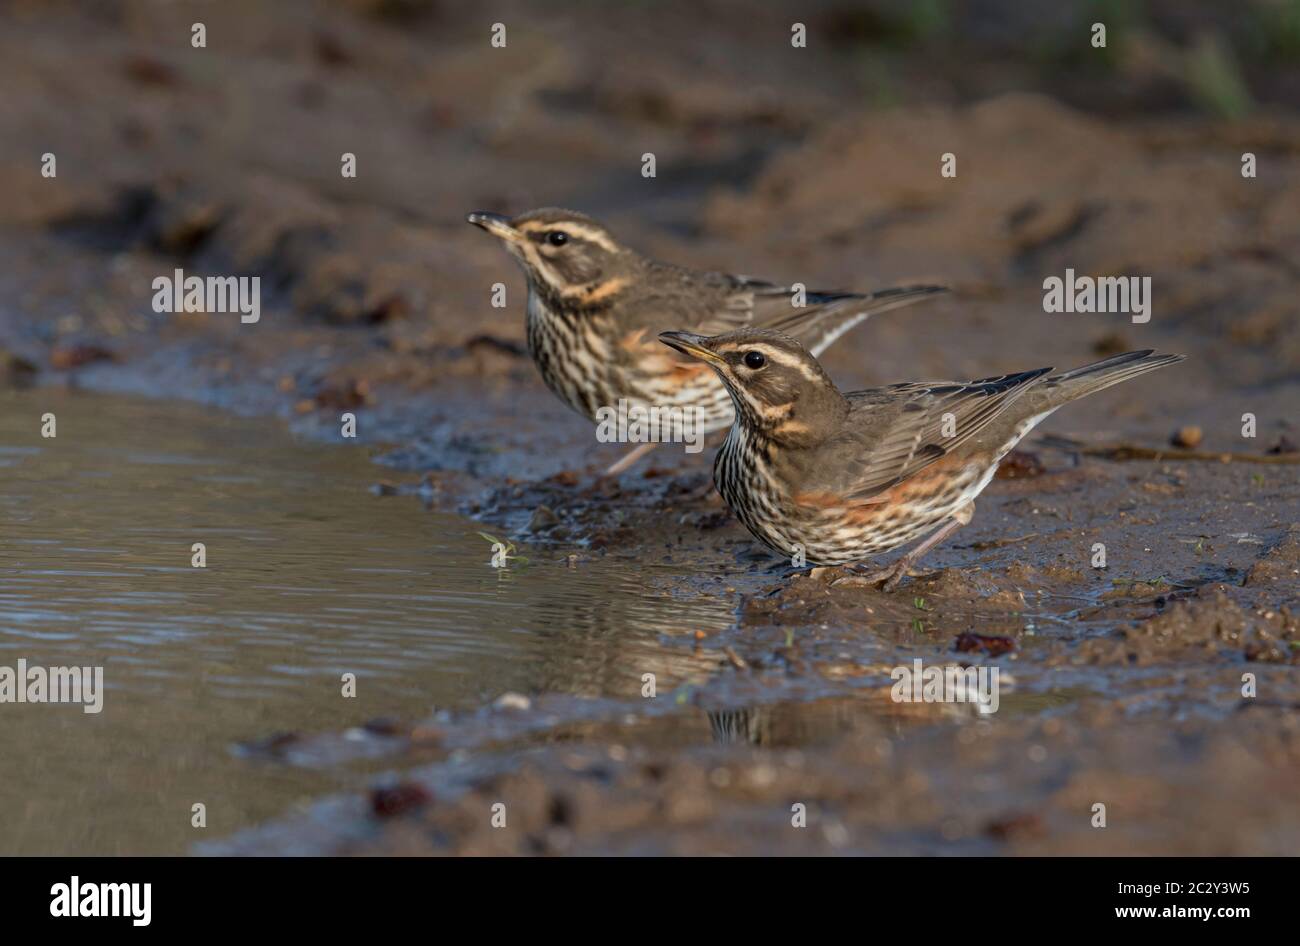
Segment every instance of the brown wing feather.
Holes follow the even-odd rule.
[[[847,394],[852,409],[843,435],[825,449],[851,456],[854,450],[866,460],[850,466],[852,471],[837,492],[854,502],[864,502],[956,450],[982,430],[1052,369],[1045,368],[966,383],[914,382]],[[944,436],[945,414],[952,414],[953,436]]]
[[[771,329],[795,337],[816,357],[844,333],[871,315],[910,304],[932,295],[947,291],[943,287],[923,286],[892,288],[869,294],[805,291],[802,306],[794,306],[794,288],[735,276],[735,289],[727,295],[721,310],[712,314],[694,330],[700,334],[712,335],[744,328]]]
[[[637,292],[623,297],[621,320],[627,329],[644,328],[650,338],[662,331],[681,330],[711,336],[746,328],[768,328],[781,331],[801,341],[816,356],[837,338],[870,315],[915,302],[946,290],[938,286],[920,286],[889,289],[870,294],[806,291],[803,306],[793,306],[794,289],[755,279],[713,272],[701,272],[655,262],[644,279],[637,280]]]

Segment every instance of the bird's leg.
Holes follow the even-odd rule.
[[[892,591],[907,575],[911,567],[926,553],[949,537],[960,528],[970,522],[975,509],[972,502],[954,512],[951,518],[922,542],[891,565],[871,572],[864,576],[870,582],[882,582],[881,589],[885,591]]]
[[[637,445],[618,461],[608,468],[603,475],[607,477],[619,475],[633,465],[641,458],[660,445],[658,441],[649,441]]]

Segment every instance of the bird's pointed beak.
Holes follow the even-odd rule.
[[[718,355],[706,346],[708,339],[703,336],[677,331],[659,333],[658,340],[678,351],[714,365],[725,365],[725,361]]]
[[[508,217],[499,214],[483,211],[477,211],[467,214],[466,219],[469,223],[476,225],[502,240],[513,242],[522,239],[522,234],[510,224]]]

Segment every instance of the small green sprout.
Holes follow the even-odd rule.
[[[476,533],[492,545],[493,555],[491,562],[492,566],[498,568],[506,568],[511,561],[523,564],[528,564],[528,558],[514,554],[517,548],[511,540],[503,540],[485,532]]]

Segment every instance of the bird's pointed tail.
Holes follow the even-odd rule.
[[[816,358],[844,334],[871,316],[913,304],[927,298],[948,292],[946,287],[931,285],[916,285],[887,289],[864,295],[855,294],[829,300],[813,313],[795,311],[788,326],[774,325],[767,326],[795,336]]]
[[[1048,396],[1057,405],[1080,398],[1133,378],[1143,373],[1185,360],[1186,356],[1175,354],[1158,354],[1149,349],[1125,353],[1047,377],[1038,386],[1039,394]]]

